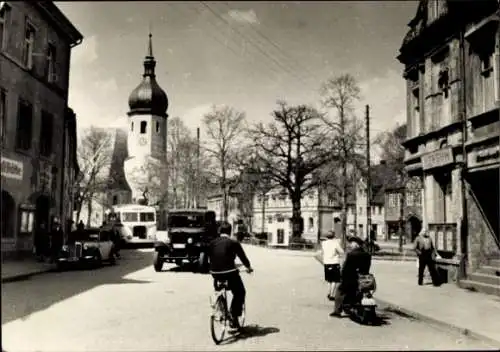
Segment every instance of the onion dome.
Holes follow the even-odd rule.
[[[143,80],[130,94],[128,102],[130,110],[127,116],[141,115],[148,114],[167,117],[168,99],[166,93],[158,84],[155,77],[155,70],[156,62],[153,55],[152,46],[152,36],[150,32],[149,36],[148,51],[144,61],[144,69]]]

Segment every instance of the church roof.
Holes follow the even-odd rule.
[[[166,93],[159,85],[156,80],[155,71],[156,62],[153,55],[152,44],[152,35],[149,33],[148,52],[144,62],[144,72],[142,81],[130,94],[128,102],[130,110],[127,114],[130,116],[148,114],[167,117],[167,111],[169,102]]]

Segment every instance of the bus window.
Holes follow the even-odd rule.
[[[155,213],[153,212],[141,212],[140,215],[140,222],[154,222],[155,220]]]
[[[138,220],[138,214],[134,212],[123,212],[121,217],[121,221],[124,222],[137,222]]]

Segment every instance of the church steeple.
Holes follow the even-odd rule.
[[[129,97],[129,104],[130,110],[128,114],[130,116],[147,114],[151,114],[159,116],[167,117],[168,99],[166,94],[158,84],[155,77],[155,71],[156,61],[153,55],[152,36],[151,31],[149,34],[147,52],[143,63],[144,67],[143,79],[139,86],[133,90]]]
[[[155,69],[156,63],[155,59],[153,55],[152,42],[152,35],[153,34],[149,33],[148,47],[147,54],[144,61],[144,76],[154,77],[155,75]]]

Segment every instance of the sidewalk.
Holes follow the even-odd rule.
[[[500,348],[500,299],[497,297],[469,291],[460,288],[453,283],[444,284],[438,288],[424,282],[423,286],[417,286],[417,270],[415,262],[402,262],[396,263],[374,259],[372,263],[372,269],[377,281],[377,288],[375,297],[379,302],[393,310],[420,320],[484,340]]]
[[[7,260],[1,264],[1,271],[2,283],[4,283],[21,280],[25,279],[31,276],[41,274],[55,269],[55,265],[42,262],[38,262],[33,258],[27,258],[23,260]]]

